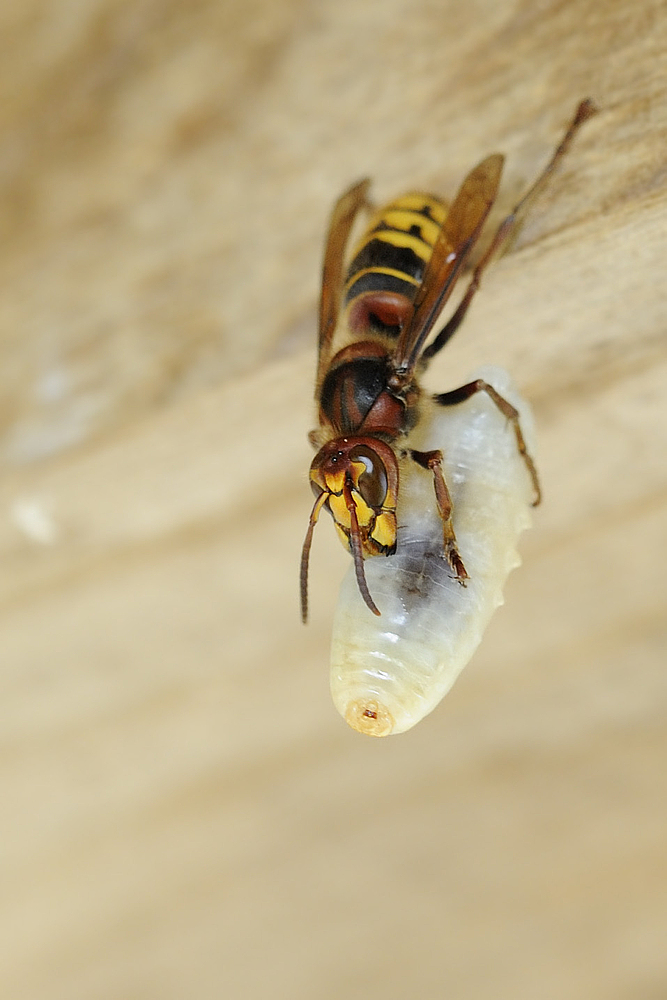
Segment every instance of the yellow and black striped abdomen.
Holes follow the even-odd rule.
[[[387,292],[402,295],[412,301],[420,284],[439,232],[447,213],[447,205],[436,197],[416,192],[412,192],[398,198],[376,213],[356,248],[346,276],[343,301],[347,305],[362,294]]]

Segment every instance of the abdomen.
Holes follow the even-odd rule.
[[[348,309],[348,321],[351,328],[357,330],[375,326],[378,332],[397,335],[403,320],[409,311],[419,286],[447,211],[447,205],[435,196],[413,192],[397,198],[374,215],[366,231],[356,247],[346,275],[344,290],[344,304]]]

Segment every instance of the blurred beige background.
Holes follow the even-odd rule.
[[[182,998],[548,1000],[661,1000],[667,996],[666,732],[667,354],[667,3],[644,0],[318,0],[132,0],[8,0],[0,10],[0,685],[0,981],[7,1000],[178,1000]],[[324,226],[334,198],[354,178],[370,173],[380,199],[417,185],[450,194],[475,162],[496,149],[509,156],[499,211],[506,210],[544,163],[579,98],[590,95],[601,105],[508,255],[489,274],[467,323],[428,378],[433,390],[454,387],[481,361],[507,365],[536,409],[545,501],[522,545],[524,560],[477,656],[438,710],[408,735],[375,742],[350,731],[331,707],[328,691],[328,633],[346,556],[325,523],[312,552],[312,623],[304,630],[297,619],[297,563],[311,499],[307,484],[317,286]]]

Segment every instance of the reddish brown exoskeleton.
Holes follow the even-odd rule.
[[[341,196],[332,213],[325,250],[319,317],[319,339],[316,390],[320,426],[309,437],[318,451],[310,467],[310,482],[316,497],[302,551],[301,568],[301,615],[306,621],[308,562],[314,527],[323,507],[328,508],[343,543],[353,555],[357,584],[365,602],[374,615],[380,614],[367,587],[363,558],[391,554],[396,550],[399,458],[408,458],[433,474],[434,499],[443,524],[443,555],[455,576],[463,585],[468,575],[456,544],[449,491],[443,474],[441,451],[422,452],[410,448],[410,432],[420,419],[421,390],[418,376],[458,329],[477,290],[484,271],[515,230],[522,213],[565,154],[579,127],[597,111],[591,100],[583,100],[546,168],[496,231],[453,315],[427,345],[428,339],[480,234],[497,195],[504,159],[499,153],[488,156],[466,177],[451,206],[438,197],[415,192],[404,195],[375,213],[345,268],[346,246],[357,214],[367,204],[368,179],[357,183]],[[536,467],[526,449],[516,409],[485,381],[479,379],[433,398],[439,406],[452,406],[484,390],[513,425],[517,445],[532,478],[536,505],[541,497]],[[332,356],[334,340],[344,345]]]

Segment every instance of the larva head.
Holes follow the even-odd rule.
[[[310,470],[310,483],[316,498],[302,553],[301,578],[302,616],[305,622],[307,610],[307,577],[309,552],[314,526],[323,506],[327,507],[332,516],[341,541],[353,556],[358,585],[366,604],[376,614],[380,614],[368,592],[363,566],[363,557],[393,553],[396,545],[396,506],[398,490],[398,464],[393,450],[383,442],[369,437],[338,438],[324,445],[313,459]]]
[[[391,734],[394,728],[395,722],[391,714],[385,706],[373,700],[356,701],[350,702],[345,713],[345,718],[350,727],[366,735],[381,737]]]

